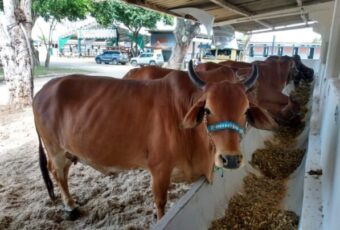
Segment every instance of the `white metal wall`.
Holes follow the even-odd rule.
[[[321,24],[317,30],[321,33],[323,40],[323,54],[318,73],[317,71],[318,78],[315,83],[313,98],[313,106],[311,122],[311,130],[309,136],[308,154],[307,155],[305,177],[303,204],[300,229],[311,229],[338,230],[340,221],[339,219],[340,207],[340,33],[340,0],[336,0],[332,9],[328,11],[328,15],[332,15],[330,28],[327,16],[327,14],[319,15]],[[318,169],[322,169],[322,176],[311,175],[307,172]]]

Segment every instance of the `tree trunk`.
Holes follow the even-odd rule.
[[[243,51],[240,52],[239,61],[245,61],[246,57],[246,53],[248,49],[249,43],[250,40],[252,36],[250,35],[245,35],[244,40],[244,47]]]
[[[177,23],[175,31],[176,44],[172,51],[172,53],[168,64],[168,68],[177,69],[181,69],[183,61],[192,40],[199,32],[199,23],[193,21],[180,18],[177,18]]]
[[[133,57],[136,57],[138,54],[137,42],[138,32],[134,31],[132,31],[131,47],[131,49]]]
[[[31,49],[30,54],[31,60],[33,63],[32,70],[35,65],[36,60],[35,59],[36,52],[39,52],[34,48],[33,41],[33,40],[31,36],[32,32],[33,26],[36,20],[36,18],[33,18],[32,5],[32,0],[21,0],[20,3],[20,7],[25,15],[26,19],[26,23],[23,23],[24,26],[26,30],[28,41],[29,39],[30,51]],[[38,62],[39,60],[39,55],[38,57]]]
[[[135,46],[134,44],[134,50],[135,56],[138,56],[139,52],[138,51],[138,33],[136,34],[134,34],[134,38],[135,44],[134,42]]]
[[[40,66],[40,60],[39,53],[38,49],[35,48],[33,42],[32,38],[31,40],[32,53],[33,59],[34,67],[39,66]],[[32,28],[33,28],[38,17],[35,15],[33,15],[32,18]],[[31,32],[27,32],[30,34],[31,36]],[[33,29],[29,30],[32,31],[32,30]]]
[[[19,109],[31,105],[33,96],[33,78],[31,48],[30,43],[32,26],[31,11],[31,0],[23,0],[18,4],[14,4],[19,1],[13,0],[4,0],[4,16],[0,23],[0,47],[1,51],[0,54],[3,64],[5,81],[9,91],[9,99],[8,104],[12,107]]]
[[[34,65],[35,66],[40,66],[40,63],[39,52],[34,46],[32,42],[33,57]]]
[[[119,45],[120,35],[118,30],[118,26],[115,27],[116,31],[116,46],[119,47]]]
[[[132,57],[135,57],[136,56],[134,52],[133,43],[134,45],[133,40],[132,38],[131,41],[130,50]]]
[[[167,68],[175,69],[178,70],[182,69],[182,65],[186,54],[189,46],[189,43],[188,45],[184,45],[176,44],[174,48],[173,49]]]
[[[46,54],[45,64],[45,68],[48,68],[50,63],[50,59],[51,53],[50,54],[52,43],[52,38],[53,32],[56,26],[57,22],[58,21],[54,18],[53,18],[50,25],[48,37],[46,42],[46,39],[44,35],[43,36],[45,45],[47,53]]]
[[[45,65],[45,68],[48,68],[50,63],[50,50],[49,52],[50,47],[49,49],[48,47],[46,55],[45,63],[44,67]]]

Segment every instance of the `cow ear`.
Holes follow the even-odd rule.
[[[200,98],[189,110],[185,116],[182,123],[182,126],[184,129],[193,128],[195,127],[202,122],[204,116],[206,99],[205,95],[204,95],[200,97]]]
[[[252,103],[246,113],[247,120],[249,124],[258,129],[271,130],[278,128],[278,124],[275,121],[269,114],[267,111],[253,104]]]

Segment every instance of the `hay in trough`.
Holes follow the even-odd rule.
[[[300,165],[304,155],[305,150],[301,149],[295,149],[296,141],[296,137],[301,133],[304,128],[304,124],[294,126],[281,126],[275,131],[273,139],[265,143],[266,149],[259,149],[254,152],[252,156],[251,165],[257,168],[266,176],[273,179],[282,179],[287,178],[290,174],[294,172],[296,168]],[[306,84],[299,87],[292,93],[294,98],[305,108],[307,108],[303,105],[307,104],[310,94],[310,85]],[[303,115],[304,116],[308,110],[306,110]]]
[[[298,229],[299,218],[294,212],[281,209],[280,205],[286,194],[287,189],[286,182],[289,175],[294,172],[301,163],[304,156],[305,150],[295,148],[296,144],[296,138],[304,128],[304,124],[297,126],[280,126],[275,132],[272,140],[265,142],[265,148],[256,150],[252,157],[251,164],[262,172],[263,176],[259,177],[253,174],[248,174],[244,179],[243,191],[233,196],[229,201],[228,208],[225,212],[225,216],[213,222],[210,229],[217,230],[223,229],[262,230],[270,230],[274,229],[285,230]],[[311,92],[311,85],[306,83],[297,88],[291,95],[293,99],[297,101],[301,107],[300,116],[304,117],[308,111],[307,104],[309,100]]]
[[[10,216],[0,216],[0,229],[5,229],[9,228],[10,225],[13,220]]]
[[[294,126],[281,126],[276,130],[272,139],[272,140],[264,142],[266,143],[264,144],[268,147],[272,148],[276,146],[283,146],[286,148],[294,148],[294,147],[296,144],[296,138],[302,131],[304,127],[304,124],[300,124],[302,125]]]
[[[247,229],[251,230],[262,229],[283,229],[287,230],[292,229],[297,229],[298,223],[298,217],[293,212],[287,211],[282,211],[280,208],[280,203],[286,193],[285,180],[275,180],[264,177],[258,177],[253,174],[250,174],[244,178],[244,191],[231,198],[229,205],[224,217],[213,222],[210,229],[214,230],[227,229]]]
[[[293,173],[300,164],[303,158],[305,151],[301,149],[288,149],[281,147],[268,147],[265,149],[260,149],[256,150],[252,156],[251,164],[256,167],[266,176],[273,179],[283,179],[288,177],[292,173]]]
[[[291,97],[297,100],[297,102],[301,105],[306,105],[309,101],[312,90],[312,85],[307,83],[303,84],[302,84],[298,87],[291,93]],[[308,112],[308,109],[307,110]]]

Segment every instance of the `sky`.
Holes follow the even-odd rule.
[[[316,38],[320,39],[320,34],[313,32],[312,28],[305,28],[301,29],[298,29],[286,31],[272,32],[257,34],[252,35],[251,40],[251,42],[272,42],[273,38],[273,35],[275,35],[275,41],[278,42],[293,42],[300,43],[311,42]]]

